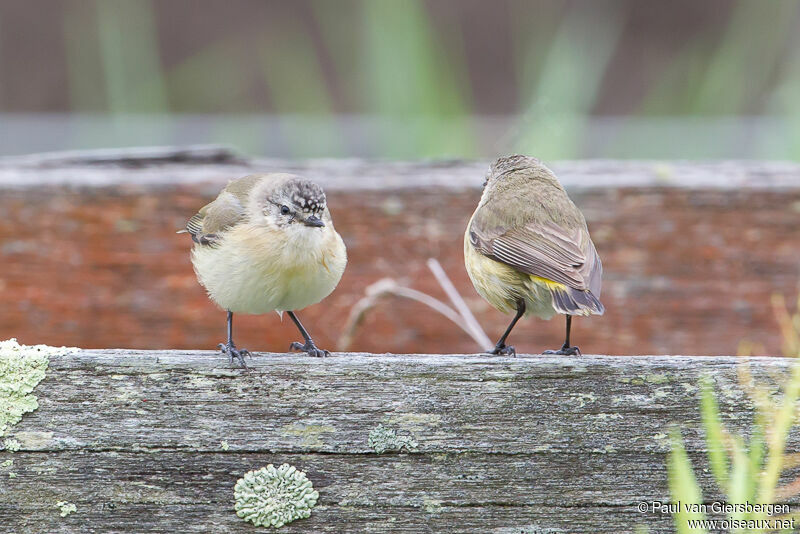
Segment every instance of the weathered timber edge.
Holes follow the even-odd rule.
[[[40,406],[8,433],[22,445],[17,452],[0,451],[14,465],[0,473],[0,525],[10,532],[255,532],[232,511],[233,485],[244,472],[272,463],[289,463],[306,472],[321,496],[311,518],[283,527],[284,532],[574,532],[621,533],[647,524],[650,533],[672,531],[670,517],[636,511],[638,502],[667,500],[664,454],[668,449],[667,432],[672,424],[680,425],[695,466],[704,467],[704,441],[699,427],[698,382],[703,375],[715,381],[724,422],[736,431],[748,429],[752,408],[738,386],[738,367],[745,364],[756,379],[771,384],[786,373],[792,361],[779,358],[551,356],[490,357],[483,355],[381,355],[346,353],[319,360],[298,355],[259,353],[249,360],[250,372],[229,368],[227,360],[215,352],[85,350],[51,359],[47,375],[35,390]],[[380,424],[417,441],[416,451],[378,454],[368,446],[368,435]],[[55,502],[75,502],[78,511],[62,519]],[[716,497],[708,475],[700,473],[707,500]],[[792,434],[788,450],[800,451],[800,438]]]
[[[182,147],[144,147],[63,152],[0,157],[0,189],[52,186],[106,187],[123,185],[156,187],[208,183],[221,184],[233,178],[256,172],[291,172],[301,174],[316,181],[327,190],[336,191],[402,190],[424,188],[455,190],[478,189],[489,166],[489,160],[441,160],[391,161],[354,158],[298,160],[244,157],[225,147],[201,145]],[[630,187],[649,187],[734,190],[787,190],[800,188],[800,163],[778,161],[729,160],[709,161],[617,160],[591,159],[572,161],[547,161],[565,187],[571,190],[585,190]]]

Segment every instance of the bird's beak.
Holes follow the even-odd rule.
[[[312,227],[324,227],[325,223],[319,218],[313,215],[308,217],[303,221],[305,225]]]

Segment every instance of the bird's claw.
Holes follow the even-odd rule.
[[[233,343],[224,344],[220,343],[218,346],[222,353],[228,355],[230,365],[233,365],[234,361],[234,358],[238,359],[244,369],[249,369],[244,360],[244,356],[248,356],[252,357],[251,353],[246,349],[237,349]]]
[[[289,346],[290,350],[305,352],[310,356],[315,357],[321,357],[330,356],[330,351],[317,348],[313,341],[309,340],[306,344],[302,344],[299,342],[294,342]]]
[[[571,347],[565,344],[561,349],[557,350],[547,350],[543,352],[543,354],[550,355],[559,355],[578,356],[582,355],[580,349],[576,346]]]
[[[487,352],[492,355],[511,356],[516,357],[516,352],[515,347],[503,344],[501,345],[497,345],[490,351]]]

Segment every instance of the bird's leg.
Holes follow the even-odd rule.
[[[218,346],[222,353],[228,355],[230,364],[233,365],[234,358],[238,359],[244,369],[248,369],[243,356],[250,356],[248,349],[238,349],[236,348],[232,338],[233,320],[233,314],[231,311],[227,311],[227,344],[220,343]]]
[[[291,343],[290,350],[294,350],[306,352],[309,356],[320,357],[329,356],[330,352],[326,350],[322,350],[317,348],[307,331],[292,310],[287,312],[287,313],[296,325],[304,339],[305,343],[303,344],[296,342]]]
[[[580,349],[576,346],[570,346],[570,338],[571,324],[572,316],[568,314],[566,317],[566,338],[564,344],[561,349],[557,350],[547,350],[542,354],[572,355],[581,355]]]
[[[506,339],[518,321],[523,315],[526,309],[525,301],[520,299],[517,303],[517,312],[504,333],[498,341],[493,349],[489,351],[489,354],[500,355],[509,355],[516,356],[516,352],[514,346],[507,346],[505,343]]]

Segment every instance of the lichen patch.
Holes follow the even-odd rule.
[[[402,413],[391,416],[385,421],[389,424],[398,424],[402,426],[413,427],[439,426],[441,422],[441,416],[437,414],[427,413]]]
[[[38,401],[36,396],[32,393],[35,387],[44,379],[49,362],[49,357],[73,352],[79,349],[63,347],[52,347],[44,345],[27,346],[18,344],[15,338],[0,342],[0,437],[5,436],[13,425],[17,424],[25,413],[32,412],[38,408]]]
[[[572,395],[572,399],[576,400],[581,408],[585,406],[586,404],[590,403],[594,403],[597,399],[595,395],[591,393],[578,393]]]
[[[53,432],[31,431],[21,431],[15,433],[14,438],[21,444],[19,445],[27,450],[40,450],[45,448],[51,444],[54,436]]]
[[[59,501],[55,506],[59,508],[61,517],[65,517],[77,511],[77,508],[75,504],[64,501]]]
[[[371,430],[368,437],[368,444],[376,453],[381,454],[388,451],[401,451],[404,449],[408,451],[413,451],[417,450],[418,444],[411,436],[397,436],[397,430],[379,425]]]
[[[442,509],[442,500],[433,499],[427,496],[423,496],[423,506],[425,510],[428,514],[439,514]]]
[[[333,426],[321,424],[308,424],[300,422],[294,422],[282,428],[282,435],[287,436],[296,436],[301,438],[300,446],[307,448],[320,448],[324,446],[324,442],[321,436],[326,433],[334,433],[336,430]]]
[[[288,464],[284,464],[277,468],[272,463],[262,469],[247,472],[236,484],[234,490],[236,512],[239,517],[258,526],[278,528],[297,519],[308,518],[311,514],[311,509],[316,505],[319,495],[305,473]]]

